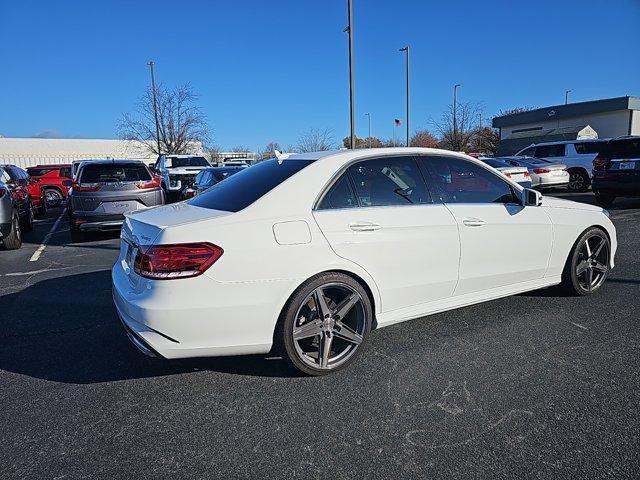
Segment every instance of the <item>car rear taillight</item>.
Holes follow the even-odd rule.
[[[511,173],[504,173],[504,175],[510,178],[511,178]]]
[[[103,186],[99,183],[84,183],[73,182],[72,187],[75,191],[84,192],[92,192],[100,190],[101,186]]]
[[[551,170],[547,168],[535,168],[533,169],[534,173],[538,174],[549,173],[551,172]]]
[[[523,173],[524,177],[530,177],[530,174],[528,170],[524,172]]]
[[[601,155],[599,155],[593,160],[592,165],[594,170],[605,170],[611,166],[611,163],[608,158],[605,157]]]
[[[203,273],[223,255],[223,248],[209,243],[202,243],[194,243],[159,245],[152,246],[139,250],[136,256],[134,264],[134,270],[138,275],[148,278],[160,280],[194,277]]]
[[[161,186],[161,182],[159,178],[154,176],[151,181],[137,183],[136,186],[139,189],[144,189],[157,188]]]

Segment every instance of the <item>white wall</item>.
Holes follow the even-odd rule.
[[[640,136],[640,111],[634,109],[633,113],[632,124],[631,135],[636,135]]]
[[[501,138],[506,138],[510,136],[513,130],[517,130],[537,127],[541,127],[544,129],[566,127],[590,125],[598,134],[598,138],[607,138],[620,136],[628,134],[629,122],[629,110],[620,110],[620,111],[601,113],[596,114],[572,117],[567,119],[563,119],[551,117],[543,122],[505,127],[501,128]],[[635,120],[639,124],[637,128],[640,133],[640,116],[637,116],[640,112],[634,110]]]
[[[14,164],[24,168],[30,166],[41,164],[68,163],[74,160],[83,159],[102,159],[106,158],[129,159],[141,159],[148,163],[156,160],[157,156],[152,153],[142,145],[134,141],[102,139],[52,139],[30,138],[6,138],[0,137],[0,164],[5,163]],[[202,154],[202,148],[199,143],[194,149],[195,153]]]

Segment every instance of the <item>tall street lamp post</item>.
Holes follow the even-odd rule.
[[[154,68],[155,63],[149,60],[148,65],[150,68],[151,82],[154,113],[155,120],[156,134],[157,145],[158,155],[161,155],[160,139],[158,114],[157,97],[157,93],[155,81]]]
[[[369,113],[367,113],[364,115],[368,117],[368,147],[371,148],[371,114]]]
[[[406,66],[406,129],[406,146],[409,147],[410,143],[410,46],[405,46],[398,51],[405,52]]]
[[[349,43],[349,69],[350,113],[350,148],[355,149],[355,116],[354,93],[355,88],[354,85],[354,72],[353,37],[353,15],[352,0],[348,0],[348,27],[347,27]]]
[[[459,150],[457,143],[458,139],[457,138],[457,90],[461,85],[455,83],[453,91],[453,131],[454,143],[453,147]]]
[[[569,104],[568,103],[568,99],[569,93],[573,92],[571,91],[573,90],[566,90],[565,93],[565,105]]]

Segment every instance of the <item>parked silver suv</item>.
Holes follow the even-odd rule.
[[[164,204],[164,194],[160,185],[160,179],[151,173],[141,161],[131,160],[97,160],[81,164],[69,195],[68,203],[71,235],[73,241],[82,241],[86,231],[105,231],[119,229],[123,223],[125,214],[140,209]]]
[[[193,185],[196,175],[204,169],[210,167],[209,163],[203,156],[187,155],[160,155],[155,164],[150,165],[157,174],[161,177],[162,187],[167,195],[172,200],[177,199],[179,194],[187,187]]]

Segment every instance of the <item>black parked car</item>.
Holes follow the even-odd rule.
[[[193,185],[186,188],[181,192],[181,199],[186,199],[197,195],[208,188],[218,183],[226,178],[235,174],[249,167],[246,166],[224,166],[222,167],[210,167],[203,170],[195,177],[195,180]]]
[[[593,161],[592,187],[598,204],[603,207],[609,207],[617,197],[640,197],[640,137],[625,137],[610,140]]]

